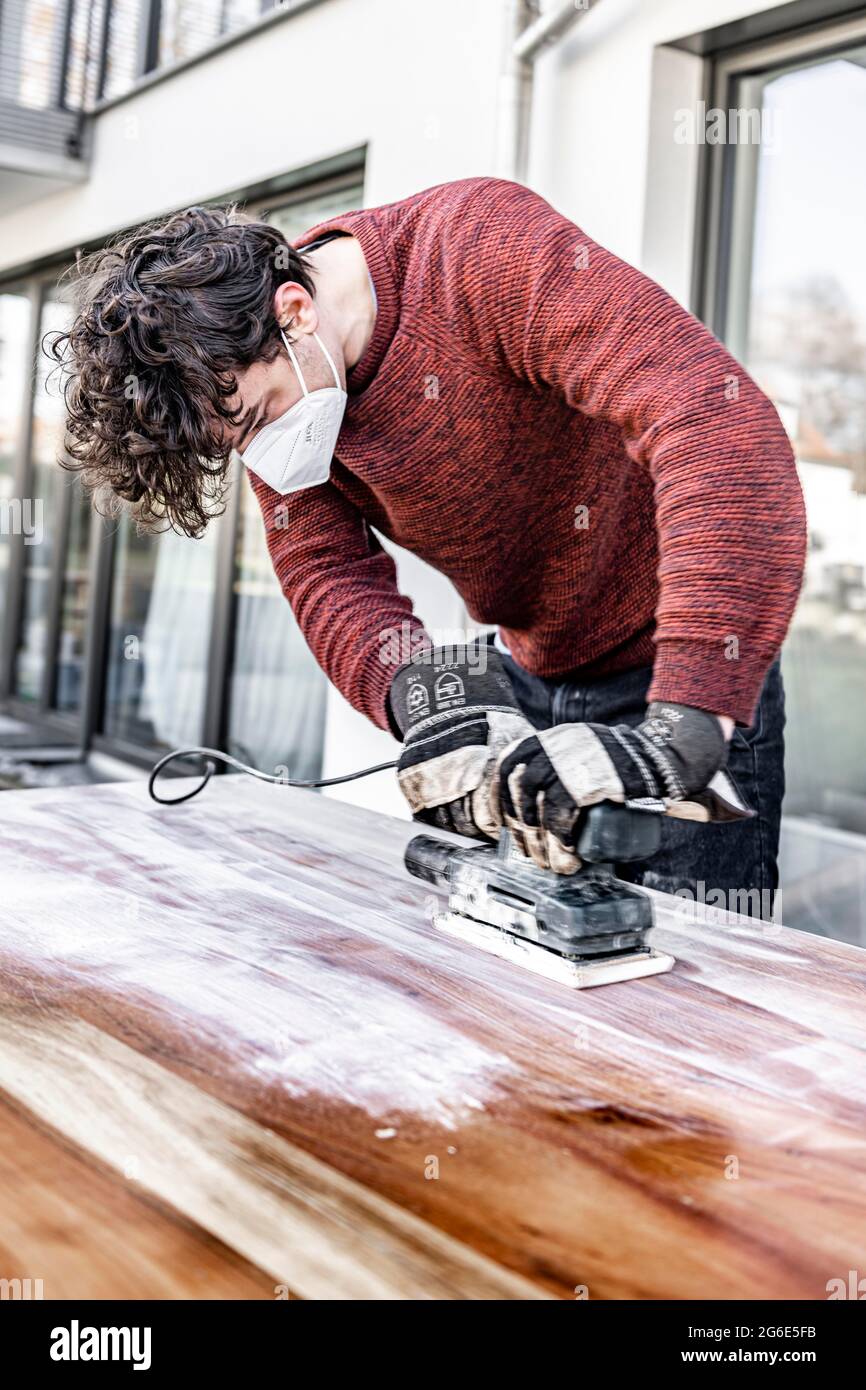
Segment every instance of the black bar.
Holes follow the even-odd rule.
[[[142,0],[142,11],[139,56],[140,54],[139,75],[143,76],[156,70],[159,65],[159,54],[161,23],[161,0]]]
[[[94,735],[102,728],[106,677],[106,661],[110,615],[111,590],[116,524],[109,524],[95,515],[92,522],[88,562],[90,587],[89,591],[81,714],[82,728],[82,752],[90,751]]]
[[[166,1372],[219,1376],[221,1382],[242,1372],[244,1382],[260,1383],[270,1371],[284,1375],[295,1359],[300,1319],[308,1316],[308,1305],[275,1277],[272,1296],[245,1302],[82,1302],[10,1302],[3,1310],[4,1350],[25,1375],[33,1369],[62,1384],[76,1372],[90,1380],[139,1372],[164,1384]],[[568,1318],[557,1326],[578,1333],[584,1347],[592,1337],[594,1357],[610,1375],[633,1369],[639,1373],[719,1364],[729,1368],[758,1365],[776,1371],[800,1364],[819,1372],[823,1380],[859,1364],[862,1314],[846,1297],[838,1301],[600,1302],[577,1295],[555,1316]],[[430,1355],[443,1374],[454,1374],[453,1349],[428,1339],[424,1346],[425,1380],[431,1377]],[[128,1332],[114,1343],[127,1359],[83,1359],[82,1350],[112,1350],[111,1341],[98,1335],[101,1328]],[[352,1374],[365,1369],[365,1353],[351,1337]],[[485,1338],[485,1380],[490,1378],[491,1339]],[[329,1348],[321,1365],[326,1374],[336,1366]],[[370,1365],[381,1367],[380,1355],[370,1351]],[[329,1305],[328,1326],[339,1315]],[[503,1352],[510,1339],[500,1337]]]
[[[71,45],[72,27],[76,0],[65,0],[62,49],[58,72],[58,80],[55,94],[57,106],[62,109],[67,109],[68,80]]]
[[[218,524],[219,528],[214,579],[214,592],[208,652],[208,665],[203,716],[202,737],[205,745],[220,748],[226,746],[224,742],[228,732],[230,681],[234,650],[236,600],[235,595],[236,551],[241,519],[241,489],[246,485],[240,466],[235,462],[231,467],[226,509]]]
[[[726,144],[713,150],[714,157],[718,158],[721,164],[720,181],[718,244],[712,289],[713,321],[707,326],[724,343],[729,311],[729,298],[731,267],[731,247],[733,232],[735,164],[739,146]],[[727,88],[725,102],[726,109],[734,97],[732,82]]]
[[[102,29],[99,41],[99,60],[93,100],[98,101],[103,97],[106,78],[111,28],[112,0],[105,0]]]
[[[55,538],[52,561],[52,570],[48,585],[47,617],[41,690],[39,708],[43,714],[54,705],[58,651],[62,626],[62,607],[67,553],[73,501],[72,476],[67,474],[60,479],[55,526]]]

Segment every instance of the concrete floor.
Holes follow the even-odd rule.
[[[139,779],[146,775],[142,770],[101,754],[91,754],[85,761],[76,755],[77,750],[41,740],[39,731],[22,720],[6,714],[0,714],[0,791],[98,783]]]

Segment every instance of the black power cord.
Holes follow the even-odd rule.
[[[379,764],[350,773],[326,779],[316,780],[291,779],[278,775],[268,774],[252,766],[245,764],[223,752],[205,747],[190,747],[175,750],[161,758],[152,768],[148,782],[148,791],[151,798],[159,804],[166,805],[180,804],[194,797],[206,787],[215,771],[218,762],[263,781],[296,788],[313,789],[337,785],[356,780],[381,771],[396,768],[396,760]],[[206,765],[202,780],[190,791],[180,796],[168,798],[157,795],[155,785],[160,774],[174,761],[194,756],[204,759]]]

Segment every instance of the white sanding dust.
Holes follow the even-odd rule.
[[[497,1090],[497,1079],[516,1070],[511,1060],[477,1042],[411,996],[403,980],[388,973],[389,955],[363,935],[363,916],[356,907],[345,914],[360,921],[360,935],[345,923],[327,919],[312,891],[305,897],[261,884],[255,894],[232,862],[190,857],[190,846],[156,841],[148,850],[159,871],[136,878],[106,855],[106,837],[120,832],[105,824],[76,828],[74,853],[70,853],[70,826],[59,864],[46,862],[45,845],[33,854],[33,826],[19,844],[19,871],[6,886],[7,907],[0,920],[0,947],[7,960],[106,994],[138,1000],[200,1036],[204,1056],[218,1054],[257,1080],[299,1097],[315,1093],[365,1108],[378,1124],[387,1126],[409,1112],[451,1130],[462,1115],[482,1109]]]

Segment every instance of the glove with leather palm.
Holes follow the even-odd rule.
[[[499,756],[506,747],[533,734],[533,729],[520,710],[496,649],[482,642],[454,648],[427,649],[397,671],[390,688],[389,705],[392,718],[404,737],[404,747],[398,762],[398,781],[416,819],[471,837],[498,839],[500,824],[495,772]]]
[[[700,821],[725,821],[749,818],[754,813],[744,804],[731,778],[722,770],[727,758],[727,744],[718,718],[710,713],[682,705],[652,703],[641,725],[564,724],[536,732],[505,750],[498,764],[501,816],[518,849],[539,866],[561,873],[573,873],[580,865],[573,848],[583,808],[604,800],[641,805],[678,818]]]

